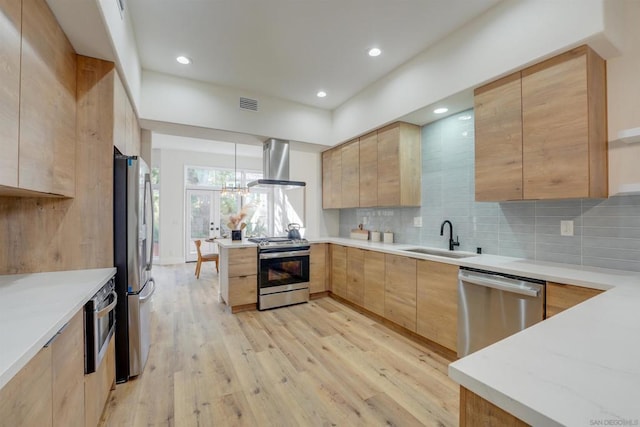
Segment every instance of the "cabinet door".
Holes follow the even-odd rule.
[[[457,351],[457,326],[458,294],[457,290],[458,284],[458,267],[454,265],[423,260],[419,260],[417,268],[417,333],[453,351]]]
[[[32,0],[23,2],[20,113],[19,188],[68,196],[73,196],[75,191],[76,92],[76,54],[44,0]]]
[[[385,257],[385,317],[397,324],[415,332],[416,328],[416,260],[411,258],[387,254]]]
[[[327,244],[323,243],[310,244],[310,294],[327,291],[326,282],[327,284]]]
[[[21,36],[21,0],[0,0],[0,16],[4,16],[4,21],[0,27],[0,79],[0,154],[0,185],[18,187],[19,119],[20,75]]]
[[[245,248],[237,248],[229,249],[228,254],[229,254],[228,267],[229,265],[228,274],[229,277],[236,277],[253,275],[257,275],[257,264],[258,260],[257,255],[257,248],[253,247],[247,247]]]
[[[341,208],[351,208],[359,206],[359,141],[355,140],[341,146]]]
[[[384,253],[371,251],[365,251],[364,266],[364,307],[368,310],[381,316],[385,316],[385,257]]]
[[[331,171],[330,175],[331,183],[331,187],[330,204],[332,208],[341,208],[342,198],[342,155],[341,148],[338,147],[331,150]]]
[[[257,275],[246,275],[248,276],[232,277],[229,278],[228,305],[232,307],[240,305],[253,304],[257,304]]]
[[[488,201],[519,200],[523,198],[522,135],[521,76],[518,72],[476,90],[474,98],[475,128],[475,201]]]
[[[523,71],[522,76],[523,157],[524,199],[549,199],[589,197],[589,107],[587,85],[587,59],[585,54],[578,54],[575,50]]]
[[[378,145],[377,132],[373,132],[359,139],[359,207],[370,207],[377,206],[378,202]]]
[[[377,135],[378,141],[378,151],[377,155],[378,161],[378,179],[377,183],[378,193],[378,206],[400,206],[400,165],[399,146],[400,130],[398,125],[392,125],[378,131]]]
[[[127,143],[128,138],[127,133],[127,94],[117,72],[114,72],[113,102],[114,130],[113,129],[114,146],[123,154],[129,155]]]
[[[548,318],[598,295],[603,292],[601,290],[556,283],[551,282],[547,282],[546,289],[546,318]]]
[[[352,302],[360,306],[364,306],[364,285],[365,281],[364,274],[364,267],[365,251],[357,248],[349,247],[347,250],[347,299]]]
[[[97,371],[84,377],[85,385],[85,426],[97,426],[111,390],[113,389],[115,382],[115,340],[113,337],[108,344],[107,351]]]
[[[84,344],[83,313],[81,309],[72,319],[51,345],[52,353],[53,426],[67,427],[76,426],[83,426],[85,421],[84,406]]]
[[[332,204],[332,195],[333,191],[331,175],[332,169],[332,151],[330,150],[322,153],[322,205],[323,209],[327,209],[334,208]]]
[[[337,245],[331,245],[331,289],[333,293],[343,298],[347,298],[347,254],[346,247]]]
[[[46,347],[30,360],[0,391],[0,425],[5,426],[52,426],[52,392],[51,347]]]

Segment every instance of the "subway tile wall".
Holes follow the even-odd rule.
[[[364,222],[368,230],[394,231],[395,242],[444,248],[448,247],[447,237],[439,236],[441,222],[447,218],[453,223],[455,235],[459,236],[460,250],[475,252],[479,246],[484,253],[526,258],[530,259],[635,271],[640,271],[640,196],[617,196],[606,199],[584,199],[491,203],[474,201],[474,133],[473,110],[468,110],[422,127],[422,206],[418,208],[374,208],[344,209],[340,211],[340,236],[348,237],[351,229]],[[560,220],[574,220],[574,236],[560,236]],[[422,217],[422,227],[413,227],[415,217]]]

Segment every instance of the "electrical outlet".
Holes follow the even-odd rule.
[[[416,227],[422,227],[422,217],[414,217],[413,220],[413,226]]]
[[[561,223],[561,236],[573,236],[574,234],[574,221],[572,220],[562,220]]]

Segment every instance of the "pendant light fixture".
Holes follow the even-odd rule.
[[[237,176],[237,144],[234,143],[234,184],[230,186],[225,182],[222,188],[221,195],[236,195],[245,196],[249,194],[249,188],[238,185]]]

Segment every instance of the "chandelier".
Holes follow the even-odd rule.
[[[245,185],[245,187],[238,185],[237,178],[237,144],[234,143],[234,185],[228,185],[228,183],[225,183],[222,188],[221,193],[223,195],[236,195],[245,196],[249,194],[249,190]]]

